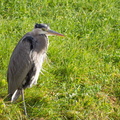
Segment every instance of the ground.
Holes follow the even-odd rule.
[[[5,0],[0,2],[0,69],[0,118],[3,120],[21,120],[19,119],[26,120],[96,120],[120,120],[120,27],[119,0],[73,0],[75,1],[69,0],[63,1],[43,0],[24,0],[20,1],[16,0],[11,0],[9,1]],[[34,28],[34,23],[45,23],[50,24],[50,28],[65,35],[65,37],[52,36],[48,38],[50,43],[49,48],[47,54],[48,60],[44,63],[43,67],[45,71],[40,76],[37,85],[31,88],[25,90],[25,95],[27,109],[29,117],[24,116],[22,102],[20,97],[16,102],[17,103],[12,104],[5,100],[7,93],[7,81],[6,74],[9,61],[11,55],[13,50],[18,42],[24,34],[30,31]]]

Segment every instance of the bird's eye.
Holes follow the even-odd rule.
[[[42,28],[43,32],[44,31],[48,30],[46,28]]]

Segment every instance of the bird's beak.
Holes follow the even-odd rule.
[[[47,33],[50,35],[55,35],[64,37],[64,35],[59,33],[52,30],[48,30]]]

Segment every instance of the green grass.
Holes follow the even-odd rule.
[[[74,0],[75,1],[69,0],[64,1],[58,0],[55,1],[51,0],[20,0],[22,1],[14,0],[1,0],[0,3],[0,72],[0,119],[5,120],[34,120],[102,120],[120,120],[120,19],[119,8],[120,0]],[[4,100],[7,95],[7,88],[6,75],[7,67],[9,62],[10,56],[15,46],[22,36],[33,29],[35,23],[49,23],[52,29],[59,32],[64,34],[66,37],[62,38],[57,36],[49,37],[50,43],[48,51],[48,62],[44,63],[43,67],[46,71],[41,74],[38,81],[38,84],[32,88],[26,89],[25,96],[29,118],[26,118],[23,113],[21,99],[19,98],[15,104],[11,104]]]

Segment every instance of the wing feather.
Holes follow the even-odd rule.
[[[33,37],[31,37],[30,33],[28,33],[21,39],[14,50],[10,59],[10,63],[9,63],[7,76],[8,86],[8,91],[9,97],[13,98],[11,100],[13,101],[17,99],[21,93],[22,92],[20,92],[22,88],[24,89],[33,85],[37,83],[38,77],[40,72],[42,68],[42,66],[44,59],[46,56],[46,52],[48,44],[48,40],[46,36],[44,35],[37,35]]]
[[[8,68],[8,72],[7,76],[8,82],[8,92],[9,94],[13,94],[15,91],[17,89],[22,87],[22,84],[26,76],[32,67],[34,63],[32,62],[34,61],[31,61],[30,55],[33,48],[35,44],[34,43],[33,44],[34,40],[32,37],[26,36],[21,40],[20,41],[14,50],[10,59],[10,62]]]

